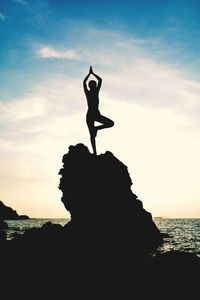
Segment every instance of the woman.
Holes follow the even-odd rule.
[[[88,105],[88,109],[86,118],[88,127],[90,133],[90,137],[93,150],[93,151],[96,156],[96,147],[95,138],[97,134],[97,131],[106,128],[112,127],[114,124],[114,122],[106,117],[101,115],[99,109],[98,110],[99,102],[99,91],[101,87],[102,81],[102,79],[97,75],[93,72],[92,67],[90,67],[88,75],[85,78],[83,82],[84,91],[86,95]],[[87,81],[89,77],[91,74],[99,81],[97,82],[93,80],[90,80],[88,84],[89,88],[89,90],[87,86]],[[96,121],[103,124],[98,126],[94,126],[95,121]]]

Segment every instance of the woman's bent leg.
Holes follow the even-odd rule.
[[[100,115],[98,115],[95,119],[95,121],[102,123],[103,125],[96,126],[96,129],[99,130],[106,128],[108,128],[114,126],[114,122],[110,119],[104,116]]]

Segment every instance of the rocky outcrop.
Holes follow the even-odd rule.
[[[0,230],[3,230],[8,229],[8,226],[6,222],[0,219]]]
[[[9,228],[8,227],[7,223],[0,219],[0,244],[6,241],[6,234],[5,230]]]
[[[73,299],[85,298],[90,299],[103,298],[101,299],[135,298],[146,299],[146,297],[166,296],[169,290],[169,299],[176,291],[180,297],[181,289],[188,290],[191,299],[191,292],[198,292],[198,276],[196,276],[200,270],[200,259],[196,256],[173,251],[162,254],[157,253],[157,247],[162,241],[162,236],[152,219],[151,214],[144,209],[142,203],[131,190],[132,183],[127,167],[110,152],[96,156],[92,155],[84,145],[70,146],[68,153],[63,156],[63,167],[60,171],[61,178],[59,187],[63,193],[62,200],[66,208],[71,214],[71,221],[64,226],[48,222],[40,228],[33,228],[26,231],[23,235],[17,234],[15,238],[6,242],[4,235],[0,244],[1,270],[3,277],[1,284],[2,288],[8,283],[11,288],[15,283],[17,288],[22,287],[22,293],[25,286],[31,293],[36,292],[36,297],[43,292],[45,297],[52,296],[52,290],[57,296],[59,291],[61,296],[66,295]]]
[[[7,242],[6,241],[6,232],[4,230],[0,230],[0,244]]]
[[[83,232],[85,237],[96,239],[101,243],[105,243],[111,246],[111,244],[115,246],[121,244],[128,250],[133,251],[149,253],[162,243],[162,237],[152,218],[151,214],[144,209],[142,203],[131,190],[132,181],[128,172],[127,167],[110,152],[96,156],[90,153],[87,147],[82,144],[78,144],[75,146],[70,146],[68,153],[63,156],[63,167],[59,173],[61,176],[59,188],[63,193],[62,200],[66,208],[71,214],[71,225],[74,230],[82,236]]]
[[[10,207],[6,206],[1,200],[0,203],[0,219],[5,220],[10,220],[14,219],[12,220],[23,219],[29,219],[29,217],[25,215],[18,215],[18,213]]]

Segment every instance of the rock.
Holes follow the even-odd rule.
[[[165,238],[171,238],[173,236],[171,236],[167,233],[161,233],[162,237]]]
[[[13,238],[17,238],[21,236],[21,234],[17,232],[15,232],[11,234],[12,239]]]
[[[2,230],[8,229],[8,226],[6,222],[0,219],[0,230],[1,230],[4,229]]]
[[[26,215],[19,215],[18,219],[23,220],[29,219],[30,218]]]
[[[61,178],[59,187],[63,193],[62,200],[66,208],[71,214],[71,221],[64,226],[47,222],[40,228],[32,228],[1,245],[0,250],[1,260],[1,272],[3,276],[2,287],[8,283],[10,288],[14,284],[24,292],[24,287],[28,288],[31,292],[36,291],[37,296],[43,290],[45,297],[52,296],[52,289],[57,293],[66,294],[74,299],[79,299],[81,290],[81,298],[94,299],[97,295],[104,299],[139,297],[143,300],[146,292],[148,297],[157,295],[160,297],[168,291],[170,295],[176,291],[180,294],[181,289],[187,288],[191,292],[198,290],[198,284],[193,285],[193,279],[199,272],[199,257],[185,255],[179,252],[170,252],[166,254],[155,255],[154,251],[162,241],[162,236],[152,219],[151,214],[144,209],[142,203],[131,190],[132,181],[130,177],[126,166],[121,162],[110,152],[96,156],[92,155],[84,145],[69,146],[69,152],[62,157],[64,165],[60,172]],[[10,276],[11,271],[16,272],[17,276]],[[184,284],[177,284],[179,277]],[[184,280],[188,281],[192,278],[188,286]],[[185,266],[187,271],[183,272]]]
[[[96,156],[90,153],[87,147],[82,144],[78,144],[75,146],[70,146],[68,153],[63,156],[63,167],[59,173],[61,176],[59,188],[63,193],[62,200],[66,209],[70,212],[72,221],[71,225],[74,230],[81,235],[84,233],[84,237],[90,239],[90,237],[95,235],[95,240],[99,240],[100,244],[105,243],[109,246],[123,244],[129,251],[150,253],[162,243],[162,236],[152,219],[151,214],[144,209],[142,203],[131,190],[132,181],[129,174],[127,167],[110,152]]]
[[[5,230],[9,228],[8,227],[7,223],[0,219],[0,244],[1,244],[6,241],[7,236]]]
[[[185,297],[187,292],[189,295],[197,293],[197,289],[199,285],[199,280],[198,275],[200,271],[200,258],[194,254],[173,250],[157,255],[153,259],[153,263],[151,266],[151,273],[153,270],[154,279],[161,290],[165,290],[165,296],[167,296],[167,291],[169,296],[171,295],[171,291],[177,292],[179,296],[182,295]]]
[[[10,207],[6,206],[1,200],[0,203],[0,219],[7,220],[11,220],[11,219],[15,220],[20,219],[29,219],[29,217],[25,215],[20,216],[17,212]]]
[[[1,230],[0,231],[0,244],[5,243],[3,242],[7,242],[6,241],[7,236],[5,231]]]

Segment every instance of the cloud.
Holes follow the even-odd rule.
[[[77,59],[78,57],[78,56],[74,50],[69,50],[62,52],[57,51],[52,48],[46,47],[45,47],[40,50],[39,51],[39,55],[43,58],[49,58],[66,59]]]
[[[87,30],[83,28],[81,33],[76,38],[79,42],[78,46],[76,45],[77,52],[81,54],[80,58],[74,50],[60,52],[51,47],[43,47],[39,52],[41,57],[48,58],[64,58],[73,59],[78,58],[82,63],[79,76],[78,72],[79,66],[74,66],[73,70],[77,70],[77,79],[81,74],[80,83],[87,72],[90,65],[93,65],[95,72],[103,74],[103,87],[101,93],[111,98],[146,106],[153,109],[162,108],[173,108],[178,114],[184,114],[193,118],[196,122],[200,113],[200,102],[199,98],[200,88],[200,84],[198,81],[189,79],[186,72],[178,69],[165,62],[161,62],[152,57],[152,53],[148,53],[147,48],[149,49],[157,47],[161,47],[159,42],[151,40],[141,40],[128,37],[118,32],[116,32],[87,28]],[[85,69],[85,73],[81,73],[85,64],[89,65]],[[91,42],[95,39],[95,43]]]
[[[30,210],[33,217],[64,216],[65,211],[60,204],[61,195],[57,189],[59,181],[58,171],[62,166],[62,156],[67,150],[69,145],[83,142],[91,149],[88,131],[85,120],[86,106],[81,108],[77,103],[79,97],[84,105],[85,99],[82,91],[78,86],[77,82],[65,79],[61,82],[50,82],[44,86],[39,86],[35,94],[2,105],[0,140],[1,153],[0,158],[1,169],[0,174],[0,182],[2,199],[14,199],[17,210],[26,213]],[[107,150],[111,151],[128,166],[130,174],[134,182],[134,191],[144,203],[144,207],[155,215],[162,215],[162,210],[155,206],[155,202],[167,207],[165,215],[181,216],[177,209],[181,203],[187,204],[187,195],[190,199],[189,208],[193,205],[194,194],[190,191],[196,190],[199,186],[199,161],[200,141],[182,129],[191,123],[186,117],[178,116],[171,108],[159,108],[155,110],[136,103],[125,102],[102,95],[100,96],[101,112],[115,121],[115,127],[98,133],[97,142],[98,153],[103,153]],[[52,211],[47,212],[46,206],[52,205]],[[71,87],[71,92],[67,93],[68,87]],[[74,105],[74,109],[68,108]],[[185,212],[181,212],[184,217]]]
[[[6,16],[2,13],[0,11],[0,20],[4,21],[6,18]]]
[[[55,192],[59,181],[58,171],[61,166],[62,155],[67,151],[69,145],[83,142],[91,149],[88,131],[85,120],[87,105],[81,82],[89,70],[85,66],[92,64],[95,72],[103,78],[103,84],[100,93],[100,110],[102,114],[114,120],[115,127],[98,133],[97,142],[98,154],[110,150],[129,167],[129,171],[134,183],[134,191],[142,200],[145,208],[157,216],[162,215],[165,207],[165,215],[177,217],[194,216],[199,210],[195,203],[196,199],[199,194],[199,159],[200,143],[199,136],[200,128],[198,118],[200,111],[200,82],[190,79],[182,72],[165,63],[158,62],[149,56],[142,55],[137,42],[127,44],[127,40],[119,36],[108,34],[105,41],[102,34],[100,43],[92,46],[85,41],[86,45],[82,52],[81,59],[85,62],[80,66],[80,61],[72,68],[77,70],[76,76],[69,74],[52,74],[52,78],[45,79],[32,88],[32,93],[8,102],[0,102],[0,147],[1,151],[0,160],[0,180],[2,200],[13,199],[14,204],[8,203],[21,212],[20,206],[27,210],[22,212],[28,214],[28,208],[32,212],[34,205],[35,216],[41,217],[54,216],[55,211],[59,211],[56,216],[65,216],[65,209],[56,207],[60,202],[61,195],[59,191]],[[55,57],[60,58],[65,52],[58,52],[48,47],[39,54],[44,57]],[[47,216],[46,207],[52,204],[52,210]],[[116,44],[119,39],[121,44]],[[94,40],[95,33],[91,38]]]
[[[34,96],[30,96],[28,97],[23,99],[17,99],[11,102],[0,102],[0,116],[1,122],[3,121],[12,122],[16,122],[22,120],[32,119],[39,116],[42,116],[43,112],[43,108],[45,99],[41,97]]]
[[[124,102],[134,103],[154,109],[161,108],[172,108],[176,113],[185,115],[193,119],[193,121],[198,122],[200,111],[200,100],[198,95],[200,94],[200,81],[191,79],[191,74],[188,75],[186,70],[182,68],[179,69],[173,65],[162,60],[152,52],[166,52],[166,47],[159,42],[152,40],[141,40],[128,37],[120,33],[108,31],[89,29],[85,34],[84,29],[82,33],[85,47],[80,40],[80,48],[81,58],[84,63],[94,67],[94,71],[103,75],[103,84],[102,93],[107,96],[113,99],[117,99]],[[90,41],[95,39],[95,44]]]
[[[121,66],[117,74],[106,74],[105,78],[106,84],[106,92],[110,97],[124,101],[137,103],[143,106],[147,106],[153,109],[161,108],[173,108],[177,113],[186,115],[192,117],[197,117],[200,112],[200,100],[198,96],[200,92],[200,84],[198,81],[187,79],[187,77],[181,72],[171,68],[165,64],[157,63],[150,59],[140,58],[142,59],[137,59],[132,63],[128,63]]]

